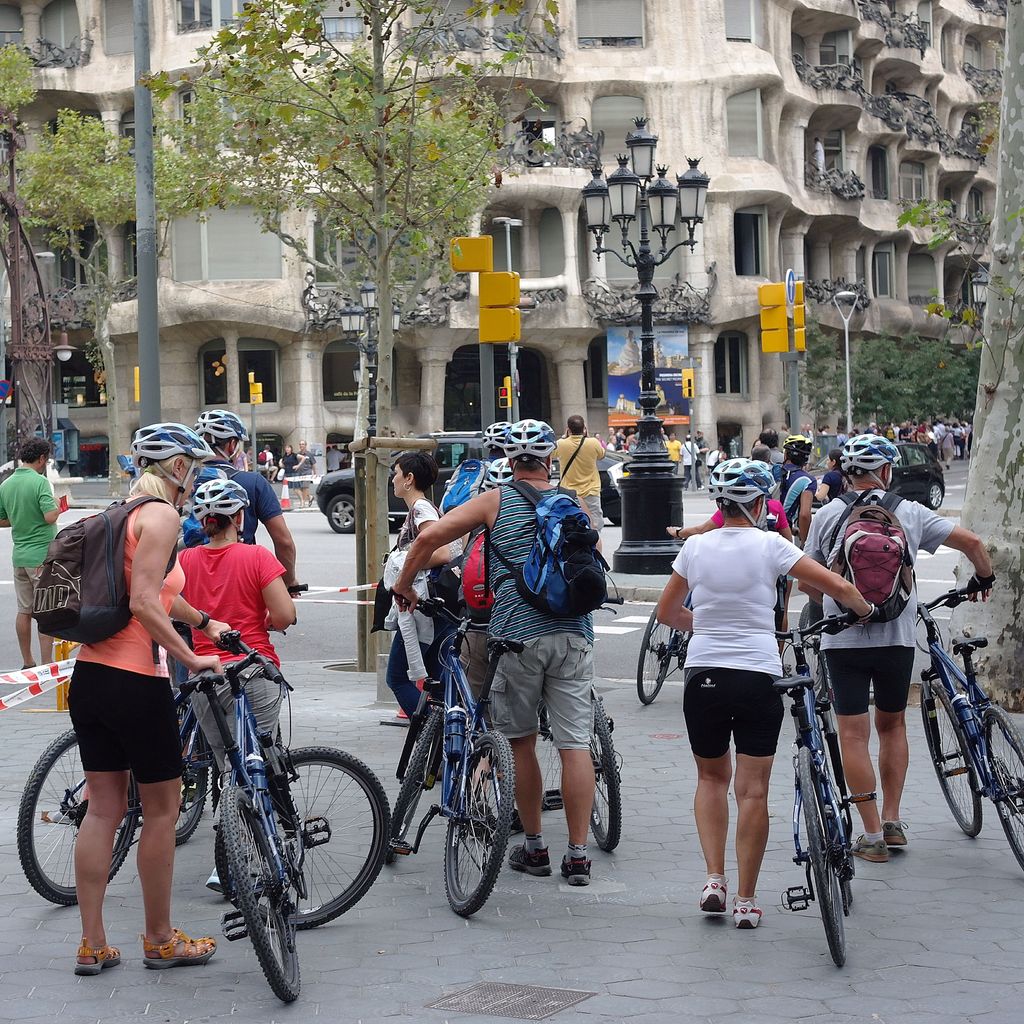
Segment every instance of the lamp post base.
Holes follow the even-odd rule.
[[[683,492],[682,479],[673,472],[638,472],[620,480],[622,511],[622,541],[612,558],[612,571],[629,574],[668,576],[673,562],[679,550],[679,544],[667,535],[665,527],[682,524]]]

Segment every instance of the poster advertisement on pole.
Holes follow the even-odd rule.
[[[610,326],[607,331],[609,427],[634,427],[640,414],[641,366],[640,329],[638,325]],[[690,421],[690,402],[682,396],[682,371],[688,359],[688,325],[665,325],[655,327],[655,385],[659,398],[657,414],[667,425],[688,425]]]

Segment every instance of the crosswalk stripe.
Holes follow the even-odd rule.
[[[595,634],[608,635],[623,635],[639,631],[638,627],[634,626],[629,627],[606,625],[595,625],[594,630]]]
[[[615,620],[617,624],[625,624],[629,623],[646,625],[649,619],[649,616],[626,616],[624,617],[619,617]]]

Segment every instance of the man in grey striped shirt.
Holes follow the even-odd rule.
[[[512,851],[509,862],[512,869],[536,876],[551,875],[549,854],[541,831],[542,775],[536,753],[538,702],[545,701],[554,742],[562,762],[561,792],[570,836],[560,873],[570,885],[588,885],[591,866],[586,846],[596,780],[589,748],[592,725],[593,629],[590,615],[566,618],[554,617],[531,606],[520,596],[512,573],[500,567],[494,571],[494,596],[489,635],[524,643],[522,653],[505,653],[499,665],[491,689],[491,716],[494,727],[511,740],[516,772],[516,803],[524,828],[526,842]],[[425,525],[406,556],[405,565],[393,592],[414,607],[416,598],[412,585],[416,572],[427,564],[435,549],[485,525],[490,531],[491,543],[513,567],[524,565],[537,533],[534,505],[521,491],[550,491],[550,463],[557,440],[550,425],[527,419],[511,426],[504,449],[513,469],[514,483],[495,488],[450,511],[437,522]]]

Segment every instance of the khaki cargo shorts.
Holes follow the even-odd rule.
[[[42,567],[13,567],[14,582],[18,614],[31,614],[34,606],[34,595]]]
[[[510,739],[532,735],[538,731],[538,706],[542,698],[546,705],[554,746],[558,749],[585,749],[589,747],[592,729],[593,644],[580,634],[561,633],[544,636],[528,642],[521,654],[507,653],[500,660],[491,690],[491,718],[494,728]]]
[[[592,495],[585,497],[580,497],[578,500],[583,508],[587,513],[593,529],[599,532],[604,528],[605,522],[602,508],[600,495]]]

